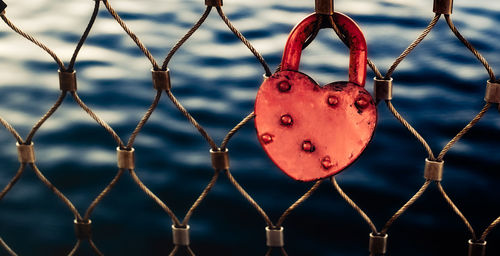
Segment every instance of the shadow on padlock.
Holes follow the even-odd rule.
[[[317,28],[332,28],[332,24],[321,19],[321,14],[314,13],[308,16],[293,29],[288,38],[284,51],[280,70],[265,80],[258,91],[255,104],[255,124],[259,141],[269,157],[282,171],[295,180],[310,181],[321,179],[337,174],[355,161],[362,153],[372,138],[377,120],[376,106],[371,96],[364,87],[366,77],[367,49],[365,38],[357,24],[343,13],[334,12],[333,17],[339,29],[345,36],[350,48],[349,82],[333,82],[322,87],[307,75],[298,71],[303,45]]]

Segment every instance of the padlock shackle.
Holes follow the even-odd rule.
[[[341,32],[346,36],[346,40],[349,42],[350,48],[349,73],[349,81],[358,85],[364,87],[366,76],[367,54],[367,48],[366,41],[362,32],[358,25],[349,17],[336,11],[333,16],[337,23],[337,25]],[[284,51],[281,66],[281,70],[298,71],[299,67],[302,50],[303,45],[307,39],[314,31],[320,19],[321,14],[313,13],[307,17],[294,27],[289,36]],[[325,22],[321,22],[320,28],[332,28],[332,24]]]

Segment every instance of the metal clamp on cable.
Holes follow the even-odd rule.
[[[167,70],[161,70],[157,71],[152,69],[151,72],[152,72],[152,76],[154,89],[159,90],[170,90],[171,88],[171,84],[169,70],[167,67]]]
[[[18,152],[18,159],[20,163],[34,163],[36,159],[35,156],[33,143],[32,143],[29,145],[22,144],[16,143],[17,148]]]
[[[117,148],[118,168],[123,169],[134,169],[135,167],[135,149],[133,148],[129,150],[124,149],[120,149],[118,146]]]
[[[189,246],[190,244],[190,238],[189,234],[190,226],[188,225],[185,227],[177,227],[174,225],[172,225],[173,240],[173,244],[176,245],[185,246]]]
[[[329,15],[333,15],[334,13],[334,1],[332,0],[315,0],[315,12],[319,14]]]
[[[77,84],[76,75],[76,71],[69,72],[58,70],[59,75],[60,89],[60,90],[64,91],[68,91],[73,92],[77,90]]]
[[[432,161],[426,158],[425,163],[425,168],[424,175],[425,179],[433,181],[441,181],[443,176],[443,169],[444,161]]]
[[[433,12],[437,14],[451,15],[452,14],[453,6],[453,0],[434,0],[434,3]]]
[[[268,226],[265,228],[266,232],[266,245],[269,247],[283,247],[284,245],[284,239],[283,232],[284,228],[282,227],[281,227],[278,229],[273,229]]]
[[[5,14],[5,10],[7,6],[6,2],[5,4],[2,0],[0,0],[0,13],[1,15]]]
[[[219,148],[216,152],[212,149],[210,149],[211,159],[212,163],[212,167],[216,170],[225,170],[229,169],[230,166],[229,161],[228,149],[227,148],[223,151],[222,152]]]
[[[207,6],[218,7],[223,6],[223,0],[205,0],[205,5]]]
[[[80,240],[89,240],[91,237],[91,220],[86,221],[88,222],[80,221],[79,221],[75,219],[74,222],[75,233],[76,237]]]
[[[370,233],[369,246],[369,252],[374,255],[383,254],[385,254],[387,249],[387,242],[388,234],[383,235],[383,236],[379,234],[377,235]]]
[[[469,240],[468,243],[469,245],[468,256],[485,256],[486,254],[486,246],[487,242],[486,241],[480,242],[478,241],[474,242],[471,240]]]
[[[393,81],[392,77],[388,80],[382,79],[378,79],[375,76],[374,81],[374,89],[375,99],[378,100],[392,100],[393,85]]]
[[[498,82],[492,82],[489,80],[488,79],[487,84],[486,91],[484,100],[489,103],[500,103],[500,83]]]

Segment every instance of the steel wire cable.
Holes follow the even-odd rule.
[[[458,39],[468,48],[481,63],[485,68],[489,75],[490,79],[490,81],[495,82],[496,80],[495,75],[493,70],[489,64],[486,60],[473,46],[465,37],[463,37],[453,23],[453,22],[450,15],[445,15],[445,19],[449,27]]]
[[[71,201],[48,180],[38,168],[35,164],[29,164],[30,166],[33,170],[38,178],[64,203],[73,214],[75,219],[79,219],[78,220],[82,219],[81,216],[76,208]]]
[[[105,195],[109,193],[111,189],[115,186],[124,172],[124,169],[120,168],[118,172],[108,185],[105,188],[93,201],[87,209],[82,220],[82,221],[87,222],[90,218],[90,216],[95,208],[100,202],[104,197]]]
[[[79,40],[71,58],[69,65],[67,70],[61,59],[48,47],[33,37],[14,25],[5,15],[5,13],[0,14],[0,16],[5,23],[14,31],[35,44],[51,55],[58,65],[61,71],[66,71],[70,72],[72,71],[79,52],[86,40],[94,24],[97,17],[98,11],[99,13],[100,0],[96,0],[92,14],[87,26],[85,30]]]
[[[204,12],[198,21],[189,30],[173,47],[168,53],[162,65],[162,70],[166,70],[171,59],[184,43],[198,30],[205,21],[208,16],[210,13],[212,8],[211,6],[207,6]]]
[[[162,94],[162,90],[157,90],[157,92],[155,98],[145,114],[144,115],[138,124],[129,138],[128,143],[127,141],[126,149],[130,150],[132,148],[136,138],[151,116],[157,107],[159,103]]]
[[[229,169],[227,171],[226,169],[226,174],[229,180],[233,185],[243,196],[258,212],[263,218],[269,227],[273,227],[274,225],[271,220],[267,214],[261,207],[248,193],[237,181],[231,173]]]
[[[223,140],[221,144],[221,150],[225,150],[227,147],[227,145],[232,137],[244,126],[251,120],[255,117],[255,113],[253,111],[248,115],[239,123],[232,129],[229,131]]]
[[[318,181],[305,193],[296,201],[289,207],[287,208],[279,218],[275,226],[267,214],[262,208],[248,193],[237,181],[231,173],[230,169],[226,169],[226,174],[229,180],[233,185],[240,193],[257,211],[263,218],[269,227],[276,229],[281,227],[287,216],[289,216],[293,210],[294,210],[298,207],[312,195],[319,187],[323,180]],[[248,115],[227,134],[222,143],[221,149],[226,149],[227,144],[234,134],[239,130],[252,119],[255,117],[254,111]],[[281,251],[283,255],[287,255],[285,249],[281,246]],[[271,252],[272,247],[266,254]]]
[[[8,252],[10,256],[18,256],[5,242],[0,236],[0,244],[7,252],[7,254]]]
[[[442,161],[445,155],[455,144],[456,143],[477,124],[489,109],[492,105],[490,103],[486,103],[482,110],[457,134],[453,139],[448,142],[439,154],[437,158],[437,161]]]
[[[465,225],[470,233],[472,238],[474,241],[477,240],[475,231],[470,223],[460,210],[454,203],[451,199],[447,194],[441,184],[441,182],[436,182],[436,184],[439,190],[443,197],[446,201],[452,208],[454,212],[458,215]]]
[[[438,21],[441,16],[440,14],[436,14],[429,24],[419,36],[419,37],[408,46],[394,62],[388,70],[386,74],[383,79],[390,79],[397,67],[417,46],[421,43],[434,27]]]
[[[177,108],[193,125],[208,142],[212,150],[218,150],[217,144],[203,128],[180,103],[169,89],[166,90],[167,95]],[[210,12],[211,7],[207,7],[204,13],[191,29],[177,42],[167,55],[162,66],[161,70],[167,70],[168,64],[175,53],[203,23],[206,19]],[[115,19],[136,43],[151,61],[154,59],[147,49],[140,41],[138,37],[133,34],[116,12],[111,7],[107,0],[105,3],[108,10]],[[186,225],[194,211],[204,199],[215,183],[219,175],[219,170],[217,170],[209,183],[188,211],[181,225]],[[251,45],[232,25],[227,18],[222,12],[222,10],[218,10],[221,16],[229,27],[263,64],[265,68],[267,66],[262,57]],[[127,144],[127,148],[131,148],[135,138],[157,105],[160,96],[159,92],[154,102],[132,135]],[[176,225],[179,225],[177,218],[173,218],[172,216],[175,216],[172,211],[139,180],[139,178],[135,175],[134,180],[138,183],[142,190],[160,204],[171,216]],[[223,142],[223,149],[230,138],[240,128],[238,125],[230,131]],[[156,61],[152,61],[154,70],[159,70],[155,65]],[[176,246],[171,253],[173,256],[176,252]],[[247,120],[243,120],[241,126],[248,121],[251,117]],[[188,246],[188,252],[191,250]]]
[[[94,0],[95,4],[90,20],[76,47],[69,63],[67,71],[69,72],[73,71],[74,66],[78,55],[88,36],[94,24],[98,14],[100,5],[100,0]]]
[[[434,154],[432,150],[427,142],[414,127],[409,124],[399,113],[393,105],[391,101],[386,101],[386,104],[388,108],[395,118],[421,143],[425,149],[428,155],[429,160],[435,160]]]
[[[488,235],[494,228],[500,224],[500,217],[499,217],[493,221],[485,230],[482,234],[480,238],[480,241],[485,241]]]
[[[52,50],[42,43],[16,26],[2,13],[1,17],[7,25],[17,33],[35,44],[51,55],[58,65],[61,72],[72,72],[78,55],[94,24],[99,10],[100,1],[95,1],[94,8],[89,22],[85,30],[79,40],[71,58],[68,69],[65,68],[64,64],[56,54]],[[23,143],[22,139],[17,133],[11,125],[1,118],[0,121],[16,138],[19,144],[31,144],[32,140],[36,133],[49,118],[55,113],[62,103],[67,94],[67,91],[63,90],[54,104],[33,127],[27,136],[26,143]],[[35,164],[30,164],[35,173],[42,182],[50,189],[62,200],[75,216],[75,219],[80,221],[82,219],[78,211],[69,199],[50,182],[37,167]],[[120,139],[109,125],[101,119],[81,101],[76,92],[71,92],[74,99],[91,117],[108,131],[115,139],[120,146],[124,146]],[[13,182],[9,183],[2,193],[2,198],[6,193],[19,178],[22,171],[14,177]],[[103,255],[91,239],[89,239],[90,247],[99,255]],[[80,240],[79,238],[74,248],[70,251],[69,255],[73,255],[80,246]],[[108,190],[105,189],[101,195],[101,199]],[[10,247],[3,246],[9,251],[11,251]]]
[[[134,181],[138,184],[141,190],[142,190],[151,198],[169,215],[173,222],[175,226],[181,226],[181,224],[179,220],[171,209],[144,184],[137,175],[133,169],[129,169],[129,172]]]
[[[428,180],[426,180],[419,190],[412,196],[410,200],[405,203],[386,223],[383,228],[381,232],[382,235],[385,235],[394,222],[395,221],[405,212],[419,199],[426,190],[431,182]]]
[[[331,181],[337,191],[341,196],[365,221],[370,227],[374,235],[385,235],[392,224],[417,201],[426,190],[430,182],[426,181],[414,195],[387,221],[380,233],[377,230],[375,225],[366,213],[343,191],[334,178],[332,178]],[[389,69],[384,78],[376,66],[369,58],[367,63],[370,68],[372,68],[378,79],[390,79],[393,73],[401,62],[419,45],[435,26],[441,15],[436,14],[429,24],[424,30],[403,52],[394,62]],[[428,154],[430,159],[434,159],[433,153],[430,147],[423,137],[400,115],[389,100],[386,101],[387,106],[396,119],[400,121],[414,136],[424,147]],[[341,40],[346,46],[350,47],[348,40],[344,33],[336,23],[335,17],[330,15],[329,18],[330,23],[334,31]]]
[[[227,16],[226,16],[221,7],[217,6],[216,8],[219,14],[222,19],[226,24],[228,27],[254,55],[256,57],[263,67],[265,71],[266,76],[271,76],[272,74],[268,65],[262,56],[251,44],[232,24]]]
[[[202,137],[207,141],[209,145],[212,150],[217,151],[218,147],[214,140],[212,138],[208,133],[196,120],[184,107],[174,95],[171,91],[172,90],[167,90],[166,92],[171,101],[175,106],[188,120],[199,132]]]
[[[98,254],[99,256],[103,256],[104,255],[98,248],[94,242],[93,239],[89,238],[91,239],[88,239],[88,241],[90,245],[94,252]]]
[[[36,133],[40,128],[57,110],[61,105],[67,94],[67,92],[66,91],[62,91],[55,103],[52,106],[42,117],[32,128],[27,137],[26,142],[28,144],[29,144],[33,141],[32,140]]]
[[[445,19],[448,25],[451,30],[459,40],[459,41],[463,43],[466,48],[470,50],[473,54],[481,63],[484,67],[488,73],[490,81],[496,82],[496,78],[492,69],[488,62],[458,30],[453,23],[450,15],[445,15]],[[489,109],[491,107],[491,103],[487,102],[480,112],[476,116],[456,135],[447,143],[438,156],[437,160],[442,161],[446,153],[467,133],[478,123]],[[445,200],[448,204],[459,217],[466,226],[470,233],[473,241],[477,241],[477,236],[472,226],[468,220],[452,200],[447,194],[441,184],[441,182],[436,182],[439,190]],[[486,236],[496,225],[494,220],[485,230],[481,236],[480,241],[484,241]]]
[[[377,228],[376,227],[373,222],[367,214],[349,197],[342,189],[338,184],[334,175],[332,178],[331,176],[331,181],[334,187],[342,198],[354,209],[359,213],[359,214],[365,221],[367,223],[374,234],[378,234]]]
[[[178,245],[175,245],[171,252],[170,251],[169,256],[173,256],[176,255],[177,251],[178,253],[179,247]]]
[[[106,8],[108,11],[112,16],[119,24],[128,35],[129,35],[139,48],[149,60],[153,66],[154,70],[159,70],[159,66],[149,50],[147,48],[140,40],[128,27],[115,10],[113,9],[108,0],[101,0],[104,4]]]
[[[57,64],[61,70],[65,70],[65,67],[63,62],[59,58],[52,50],[42,43],[30,35],[24,32],[13,24],[5,15],[4,13],[0,15],[2,19],[10,28],[23,37],[27,39],[33,43],[41,48],[51,56]]]
[[[15,175],[4,188],[0,193],[0,199],[1,201],[4,197],[17,182],[20,179],[26,168],[26,164],[25,163],[21,163],[19,168]]]
[[[91,117],[111,135],[116,142],[117,144],[120,148],[124,148],[124,145],[121,139],[115,131],[107,123],[94,113],[95,112],[85,104],[80,98],[77,92],[73,91],[75,92],[71,92],[71,94],[76,103]]]
[[[312,187],[288,208],[283,213],[275,226],[266,213],[260,206],[236,180],[232,175],[229,169],[221,170],[216,169],[210,181],[189,209],[181,223],[170,208],[150,190],[139,178],[133,169],[127,169],[136,184],[168,214],[175,226],[186,226],[195,210],[205,198],[216,182],[221,171],[225,171],[228,178],[233,185],[258,212],[262,216],[269,227],[276,228],[281,226],[289,214],[313,194],[321,184],[322,180],[317,181]],[[83,218],[70,200],[49,181],[34,163],[26,164],[22,162],[17,172],[7,185],[0,193],[0,201],[5,196],[21,177],[28,164],[37,176],[70,210],[78,221],[88,221],[93,211],[102,199],[116,184],[126,169],[120,167],[112,180],[94,200],[88,208]],[[120,149],[131,150],[136,138],[146,124],[158,105],[163,91],[157,90],[153,102],[137,125],[125,146],[119,136],[105,121],[100,118],[81,100],[76,92],[71,92],[72,97],[78,104],[85,111],[112,136]],[[445,155],[485,114],[492,105],[488,102],[479,113],[447,144],[436,158],[428,144],[420,135],[399,113],[389,100],[386,100],[387,107],[398,121],[410,131],[424,147],[431,161],[442,161]],[[90,32],[98,13],[100,0],[96,0],[91,19],[77,45],[67,70],[62,62],[53,51],[30,35],[17,28],[2,12],[0,16],[9,27],[19,34],[35,44],[52,56],[62,71],[72,71],[78,54]],[[333,176],[331,180],[333,185],[342,198],[356,210],[368,224],[375,234],[386,234],[389,228],[425,191],[432,181],[427,180],[410,200],[392,216],[379,233],[371,220],[340,187]],[[248,115],[229,131],[222,141],[220,149],[212,138],[181,104],[168,88],[165,92],[177,108],[193,125],[208,142],[212,150],[224,150],[233,136],[256,115],[252,112]],[[395,60],[384,77],[370,58],[367,65],[375,72],[377,79],[390,79],[397,67],[424,39],[436,24],[441,15],[437,14],[419,37],[405,49],[403,53]],[[59,108],[66,95],[64,90],[55,103],[49,110],[33,127],[28,135],[25,143],[22,138],[10,124],[0,117],[0,122],[14,137],[19,144],[25,144],[29,145],[38,130]],[[109,12],[151,62],[155,71],[161,69],[149,51],[110,5],[107,0],[102,0]],[[220,7],[216,7],[219,14],[228,27],[250,50],[265,69],[266,76],[270,76],[271,72],[263,57],[250,43],[231,23]],[[454,25],[449,15],[444,15],[448,25],[455,35],[476,57],[485,67],[492,82],[496,81],[493,71],[484,57],[462,36]],[[207,7],[201,18],[194,25],[174,46],[169,52],[163,63],[161,70],[166,70],[169,62],[175,53],[203,23],[209,14],[212,7]],[[443,197],[453,210],[462,220],[471,234],[472,240],[477,241],[477,237],[472,226],[459,209],[446,193],[440,182],[435,182]],[[486,237],[500,222],[500,217],[492,222],[481,235],[479,241],[485,241]],[[331,22],[334,30],[343,42],[348,44],[345,37],[335,23],[334,18],[330,16]],[[88,241],[93,251],[99,255],[103,255],[90,237]],[[11,255],[16,255],[4,241],[0,237],[0,244]],[[74,255],[83,242],[79,238],[69,255]],[[306,41],[304,48],[316,37],[319,27]],[[176,244],[169,255],[175,255],[180,247]],[[185,247],[189,255],[195,255],[189,245]],[[273,247],[267,249],[266,256],[271,254]],[[287,255],[284,248],[280,247],[281,254]]]
[[[289,216],[293,210],[294,210],[304,202],[318,189],[321,184],[323,180],[317,180],[312,187],[295,202],[281,215],[276,224],[276,227],[281,227],[287,216]]]
[[[191,217],[194,212],[205,198],[208,194],[215,184],[219,176],[220,172],[220,170],[216,170],[214,175],[212,177],[208,184],[199,196],[192,205],[186,214],[183,220],[181,225],[186,227]]]
[[[396,119],[402,124],[417,138],[427,151],[429,160],[436,161],[442,161],[445,155],[453,146],[460,139],[481,119],[490,107],[490,103],[486,104],[478,115],[473,118],[466,127],[465,127],[445,146],[436,159],[429,145],[423,138],[398,112],[394,107],[390,100],[386,100],[387,106]],[[377,79],[389,80],[399,64],[405,58],[418,46],[430,32],[440,18],[441,14],[436,14],[425,30],[420,35],[394,62],[384,77],[374,63],[368,58],[368,65],[376,75]],[[490,77],[490,81],[496,81],[494,74],[492,69],[486,60],[459,32],[453,24],[449,15],[445,15],[446,22],[459,40],[471,51],[487,70]],[[395,213],[382,229],[381,234],[386,234],[389,228],[395,220],[401,216],[425,191],[429,185],[431,181],[427,180],[415,195],[400,209]],[[437,182],[438,188],[446,201],[465,224],[471,234],[473,241],[477,241],[476,236],[472,227],[467,219],[449,197],[439,182]],[[365,220],[376,234],[376,229],[369,217],[340,189],[334,178],[332,178],[332,182],[339,193]],[[336,25],[334,19],[330,16],[331,23],[336,33],[347,46],[349,46],[347,41],[344,35]],[[485,230],[480,241],[484,241],[487,234],[492,229],[500,222],[500,217]]]
[[[77,240],[76,244],[74,246],[70,252],[69,251],[68,256],[73,256],[80,247],[81,245],[82,240],[81,242],[81,240]]]
[[[22,138],[12,125],[9,124],[4,118],[0,117],[0,122],[14,137],[19,144],[23,144],[23,140]]]
[[[288,208],[285,211],[280,217],[276,225],[270,219],[267,214],[262,208],[246,191],[236,180],[229,170],[227,170],[226,173],[230,181],[235,187],[245,198],[259,213],[262,216],[269,227],[275,229],[280,227],[286,218],[295,209],[311,196],[313,192],[317,190],[322,181],[322,180],[317,181],[310,189],[297,200]]]
[[[269,247],[266,252],[265,255],[266,256],[270,256],[272,252],[275,247]],[[288,256],[288,254],[284,248],[282,247],[279,248],[279,249],[282,255],[283,256]]]

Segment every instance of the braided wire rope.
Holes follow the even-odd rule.
[[[387,221],[381,232],[378,232],[373,222],[367,214],[344,192],[333,177],[331,180],[336,190],[341,196],[367,223],[374,234],[382,236],[387,234],[387,232],[391,225],[412,206],[425,191],[429,185],[431,181],[425,181],[418,191]],[[372,67],[378,78],[388,79],[386,77],[390,77],[400,63],[418,46],[429,33],[438,21],[440,15],[438,14],[433,18],[429,24],[413,43],[412,42],[394,62],[391,66],[387,74],[384,78],[374,63],[370,59],[367,66]],[[387,105],[390,111],[417,139],[424,147],[427,151],[430,159],[434,159],[433,153],[428,144],[425,140],[397,111],[392,104],[390,100],[387,100]],[[346,37],[337,24],[333,16],[330,16],[330,22],[334,31],[341,40],[349,47],[349,43],[346,38]]]
[[[436,158],[432,150],[426,141],[410,123],[401,116],[390,100],[386,100],[387,107],[394,116],[424,147],[428,154],[428,159],[433,161],[442,162],[445,155],[454,145],[476,125],[491,107],[491,103],[487,102],[479,113],[458,133],[447,143]],[[427,179],[417,192],[387,221],[380,233],[377,230],[371,219],[341,188],[333,176],[331,180],[337,191],[341,196],[367,223],[370,227],[373,233],[381,236],[386,235],[391,225],[418,200],[427,189],[432,181]],[[437,13],[428,25],[414,41],[400,54],[389,68],[386,74],[383,75],[372,60],[368,58],[368,65],[375,74],[377,79],[390,80],[397,67],[426,37],[432,30],[440,19],[441,14]],[[489,232],[500,223],[500,217],[493,221],[485,230],[479,240],[472,226],[469,221],[447,194],[440,181],[436,181],[437,188],[447,203],[459,217],[467,228],[474,242],[484,242]],[[479,60],[486,70],[491,81],[497,81],[492,68],[487,61],[459,31],[453,23],[450,15],[445,13],[444,17],[450,29],[463,45],[472,52],[475,57]],[[336,24],[333,16],[330,16],[330,21],[335,32],[342,41],[348,46],[350,45],[344,34]]]
[[[218,169],[214,167],[214,174],[207,185],[189,209],[181,222],[170,208],[145,185],[137,175],[134,168],[119,168],[116,174],[107,185],[92,202],[82,217],[71,201],[55,186],[49,181],[35,163],[25,163],[21,162],[18,171],[0,193],[1,201],[15,184],[19,181],[27,166],[32,169],[40,181],[46,185],[68,208],[78,222],[88,222],[93,211],[102,200],[113,188],[127,170],[136,184],[167,213],[176,227],[186,227],[193,213],[204,200],[223,171],[231,183],[256,210],[262,216],[268,227],[275,229],[280,228],[288,216],[317,190],[324,180],[319,180],[305,193],[283,212],[275,225],[262,208],[235,179],[229,168]],[[171,59],[180,47],[198,30],[205,21],[213,7],[209,5],[200,18],[193,26],[174,46],[168,53],[161,67],[144,44],[140,40],[128,27],[107,0],[96,0],[90,20],[78,43],[67,68],[59,57],[48,47],[35,38],[17,27],[5,16],[5,12],[0,13],[0,17],[12,30],[41,48],[51,56],[59,67],[61,71],[72,72],[78,55],[88,36],[98,15],[100,3],[102,1],[109,13],[132,39],[150,62],[155,70],[168,70],[168,65]],[[157,90],[153,101],[133,131],[125,145],[115,130],[89,108],[74,90],[70,92],[73,99],[94,121],[106,130],[116,143],[119,149],[128,151],[132,150],[135,140],[159,104],[163,90]],[[436,159],[432,150],[424,138],[403,118],[392,104],[391,100],[386,100],[387,107],[394,116],[423,146],[428,154],[428,159],[435,161],[443,161],[444,157],[449,150],[481,120],[492,104],[488,102],[479,113],[451,140],[445,146]],[[389,219],[380,233],[368,215],[341,189],[334,176],[330,178],[334,187],[344,200],[362,216],[374,234],[379,235],[384,235],[396,220],[410,208],[422,195],[433,181],[427,179],[417,192]],[[170,100],[207,141],[211,149],[215,151],[224,151],[233,136],[256,116],[253,112],[248,115],[227,133],[219,147],[211,137],[174,95],[168,87],[165,91]],[[398,66],[425,38],[432,30],[440,18],[441,14],[437,14],[416,40],[409,45],[390,67],[384,77],[372,60],[368,60],[368,65],[373,71],[378,79],[390,79]],[[0,117],[0,122],[14,137],[18,144],[25,145],[30,145],[37,132],[43,125],[58,109],[67,95],[67,91],[63,90],[54,104],[33,127],[24,141],[18,133],[7,121]],[[443,197],[465,224],[471,236],[473,241],[485,241],[486,237],[500,222],[500,217],[494,220],[484,231],[478,240],[475,232],[471,224],[447,194],[440,181],[435,181],[436,185]],[[217,12],[226,25],[241,42],[248,48],[261,64],[267,77],[272,74],[269,67],[263,57],[251,44],[232,24],[222,10],[221,6],[216,6]],[[473,54],[480,61],[487,71],[491,81],[497,81],[492,69],[486,60],[460,33],[453,23],[450,15],[444,15],[449,28],[454,34]],[[329,16],[332,25],[336,33],[344,43],[348,44],[340,28],[336,26],[333,16]],[[17,255],[5,242],[0,236],[0,246],[11,255]],[[76,254],[82,243],[82,239],[78,238],[68,255]],[[89,236],[88,241],[93,251],[98,255],[104,255]],[[306,41],[304,48],[315,38],[319,30],[319,26]],[[169,255],[177,255],[180,245],[175,245]],[[185,248],[189,255],[196,255],[188,244]],[[288,255],[284,247],[278,247],[282,255]],[[273,247],[269,247],[265,255],[271,255]]]
[[[50,48],[16,26],[5,16],[5,11],[0,14],[2,19],[12,30],[41,48],[51,56],[59,67],[60,71],[65,72],[72,72],[78,55],[92,28],[97,17],[100,5],[100,1],[95,1],[93,12],[86,28],[77,44],[70,61],[69,68],[66,68],[64,64],[61,60]],[[57,100],[53,105],[32,128],[27,137],[26,142],[24,142],[15,129],[2,119],[2,124],[15,136],[18,143],[27,145],[31,144],[33,138],[37,132],[43,125],[57,110],[61,105],[68,92],[63,90]],[[45,184],[72,212],[76,220],[81,221],[82,217],[71,201],[49,181],[35,163],[29,164],[41,182]],[[76,92],[71,92],[73,98],[80,106],[84,110],[113,136],[119,145],[122,145],[121,141],[112,128],[95,114],[85,104],[79,97]],[[27,164],[21,163],[21,167],[16,175],[2,192],[1,196],[2,198],[19,179]],[[89,244],[96,254],[103,255],[94,243],[89,237]],[[72,255],[77,251],[82,241],[78,238],[77,242],[68,255]],[[11,255],[15,255],[12,249],[5,244],[2,239],[2,244]]]
[[[220,149],[212,138],[181,103],[175,96],[171,90],[167,89],[166,94],[175,106],[199,132],[205,139],[208,143],[211,149],[215,151],[221,150],[225,150],[232,136],[255,116],[253,112],[246,117],[232,129],[227,134],[223,140]],[[229,169],[225,169],[225,173],[229,180],[250,204],[261,214],[268,226],[275,228],[279,228],[289,214],[309,197],[319,187],[321,180],[314,185],[282,214],[275,226],[263,209],[258,204],[243,188],[232,175]],[[219,175],[219,170],[216,170],[215,174],[198,198],[191,207],[187,213],[182,223],[180,223],[168,207],[145,186],[136,175],[133,179],[138,183],[140,182],[140,186],[143,190],[166,210],[172,218],[175,225],[185,227],[194,211],[204,199],[215,184]],[[271,72],[269,67],[262,56],[241,33],[232,24],[219,5],[216,8],[219,15],[224,22],[234,34],[252,53],[256,57],[263,67],[265,71],[265,76],[270,76]],[[200,18],[174,46],[167,55],[163,63],[161,70],[167,70],[169,62],[178,50],[201,26],[209,15],[212,7],[208,6]],[[111,6],[108,1],[105,1],[106,7],[111,14],[126,31],[149,59],[149,55],[154,60],[148,49],[141,43],[139,38],[125,25],[125,23]],[[178,246],[175,246],[170,255],[174,255],[178,250]],[[282,253],[286,256],[286,251],[282,248]],[[191,250],[189,246],[186,249]],[[156,61],[151,62],[156,64]],[[126,146],[130,147],[130,144]]]

